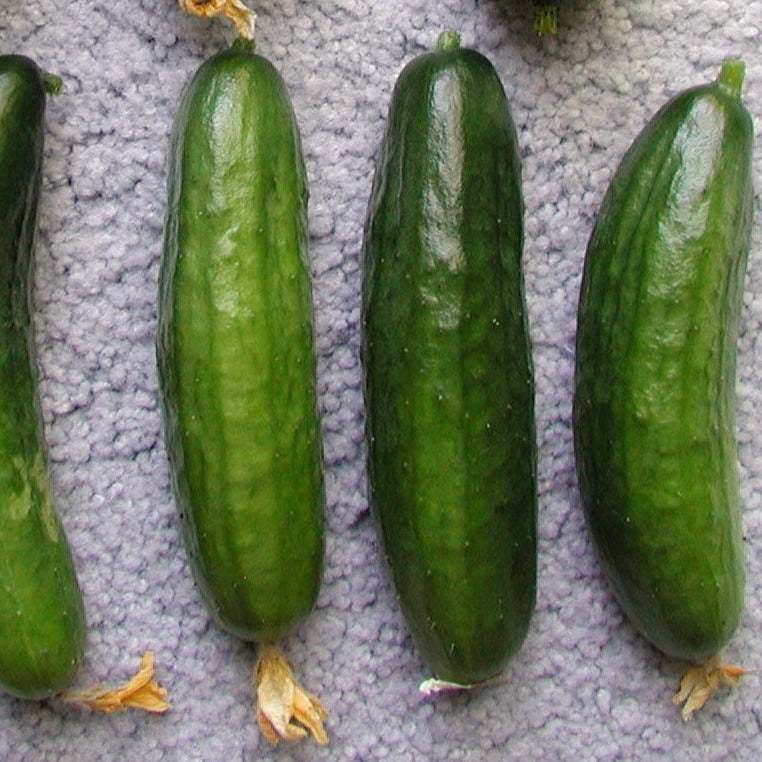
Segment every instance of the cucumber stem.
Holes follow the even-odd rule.
[[[234,24],[239,35],[244,39],[253,40],[255,35],[256,21],[256,14],[240,0],[178,0],[181,7],[188,13],[202,17],[207,18],[223,15]]]
[[[543,5],[537,8],[534,25],[536,33],[540,36],[555,35],[557,32],[558,10],[557,6],[553,5]]]
[[[327,746],[329,739],[323,725],[327,712],[317,697],[304,690],[297,681],[290,665],[280,650],[275,645],[261,644],[254,679],[257,698],[257,721],[262,733],[271,745],[275,746],[281,741],[297,741],[310,734],[320,746]]]
[[[441,33],[437,41],[436,49],[439,51],[444,52],[456,50],[460,48],[461,44],[461,38],[459,33],[453,30],[447,30]]]
[[[51,95],[59,95],[63,88],[63,80],[59,76],[43,71],[41,75],[44,91]]]
[[[745,66],[744,62],[738,59],[728,59],[722,62],[721,69],[716,81],[719,87],[732,97],[740,100],[745,74]]]
[[[132,679],[119,688],[113,689],[94,688],[83,691],[66,691],[59,696],[65,702],[83,705],[95,711],[108,714],[124,711],[130,708],[136,708],[152,713],[165,713],[170,707],[167,700],[167,691],[154,680],[154,653],[146,650],[142,658],[141,669]]]
[[[253,53],[255,49],[255,41],[253,40],[238,36],[231,45],[231,49],[238,52],[245,52]]]

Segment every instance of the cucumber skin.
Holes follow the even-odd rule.
[[[83,606],[70,551],[52,501],[37,386],[36,357],[31,319],[33,256],[44,134],[45,91],[41,72],[33,61],[21,56],[0,56],[0,549],[0,686],[15,696],[32,699],[46,698],[71,685],[84,655],[85,626]]]
[[[322,570],[324,501],[319,422],[317,414],[310,277],[307,255],[307,188],[298,130],[285,86],[272,65],[241,42],[203,63],[187,89],[177,118],[169,185],[169,205],[160,280],[158,356],[165,428],[172,478],[193,573],[211,611],[224,627],[241,638],[263,642],[276,641],[312,610],[318,593]]]
[[[472,50],[457,49],[424,54],[405,67],[396,84],[377,168],[365,232],[363,295],[363,351],[371,496],[401,607],[423,657],[437,679],[470,686],[498,674],[525,639],[536,595],[536,459],[532,373],[521,268],[523,238],[519,156],[516,137],[502,85],[489,60]]]
[[[667,655],[697,663],[715,655],[734,633],[743,609],[744,572],[735,435],[735,350],[743,283],[750,238],[753,199],[751,164],[753,131],[750,117],[738,100],[715,83],[684,92],[661,109],[627,152],[606,195],[587,252],[579,307],[574,412],[575,448],[582,503],[607,575],[623,609],[646,638]]]

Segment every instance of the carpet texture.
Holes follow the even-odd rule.
[[[305,685],[319,693],[330,711],[328,750],[309,743],[271,750],[254,726],[250,680],[256,653],[211,623],[192,581],[178,530],[160,427],[154,347],[157,280],[164,210],[168,137],[182,87],[199,63],[233,39],[228,25],[184,16],[174,0],[26,0],[0,8],[0,51],[28,54],[64,78],[65,93],[50,100],[35,284],[44,412],[55,495],[75,556],[89,621],[86,661],[77,686],[120,680],[136,670],[143,648],[155,650],[160,681],[170,690],[173,709],[164,718],[129,713],[105,718],[64,706],[0,698],[0,760],[142,760],[349,760],[406,762],[436,760],[756,760],[762,758],[761,678],[751,674],[739,689],[714,701],[689,725],[669,702],[683,667],[654,651],[622,616],[601,574],[580,509],[574,472],[570,423],[575,315],[584,248],[605,187],[623,152],[650,115],[676,90],[714,78],[723,56],[740,54],[748,63],[746,103],[762,127],[761,0],[576,0],[561,10],[559,39],[538,41],[532,31],[532,12],[526,0],[257,0],[259,51],[273,60],[288,84],[301,125],[311,187],[310,219],[328,498],[327,568],[317,610],[284,645]],[[359,249],[372,172],[393,82],[406,61],[432,46],[444,28],[454,28],[495,63],[511,101],[523,157],[526,235],[525,266],[536,372],[539,461],[539,599],[529,638],[496,687],[435,702],[420,699],[416,686],[426,675],[401,619],[368,514],[359,349]],[[762,259],[757,216],[739,342],[738,423],[749,585],[747,611],[726,657],[762,669]],[[761,150],[754,168],[759,183]]]

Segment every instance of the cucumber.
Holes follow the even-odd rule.
[[[272,65],[242,40],[202,65],[185,94],[177,120],[170,181],[165,247],[161,270],[158,354],[168,452],[189,553],[198,584],[221,625],[240,638],[261,642],[276,642],[312,610],[319,589],[323,551],[323,488],[319,423],[317,415],[310,276],[307,258],[306,183],[297,125],[283,82]]]
[[[574,420],[576,459],[582,502],[602,562],[621,606],[642,634],[668,656],[699,663],[715,656],[736,630],[743,606],[744,572],[734,418],[735,350],[743,283],[750,238],[753,198],[751,166],[752,121],[740,101],[744,64],[726,61],[716,82],[685,91],[663,107],[643,130],[625,156],[605,196],[586,254],[578,316]]]
[[[240,638],[269,646],[281,639],[312,610],[319,590],[322,569],[324,497],[319,419],[317,413],[310,274],[307,258],[307,188],[298,130],[286,87],[271,63],[254,52],[252,41],[241,39],[201,65],[186,91],[177,117],[171,161],[165,243],[161,266],[157,350],[166,440],[176,501],[182,518],[186,545],[195,578],[211,612],[225,629]]]
[[[71,684],[83,658],[85,626],[83,605],[68,544],[53,504],[48,478],[47,459],[39,402],[37,368],[31,317],[33,253],[43,151],[45,95],[60,86],[60,81],[43,73],[32,60],[21,56],[0,55],[0,549],[0,687],[18,697],[34,699],[49,697]]]
[[[415,59],[402,71],[395,88],[379,157],[365,231],[363,290],[363,352],[371,497],[403,612],[425,661],[438,682],[469,686],[497,675],[525,639],[536,596],[536,458],[532,374],[521,264],[523,242],[521,176],[516,134],[503,88],[491,62],[475,51],[461,48],[456,33],[445,32],[436,49]]]

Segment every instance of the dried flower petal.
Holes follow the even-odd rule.
[[[98,687],[79,692],[65,691],[60,697],[66,702],[82,704],[96,711],[109,714],[135,708],[154,713],[162,713],[168,711],[167,691],[154,680],[154,654],[150,650],[143,654],[141,669],[130,681],[118,688],[109,690]]]
[[[255,681],[257,697],[257,720],[261,731],[271,745],[276,746],[281,740],[295,741],[305,737],[309,732],[319,745],[328,745],[328,736],[322,724],[328,714],[317,697],[303,689],[297,682],[290,665],[278,648],[270,645],[262,645],[255,672]]]
[[[703,665],[689,669],[682,678],[678,690],[673,697],[673,704],[682,705],[681,713],[683,718],[686,722],[723,686],[734,687],[743,675],[749,672],[743,668],[735,665],[723,664],[717,657]]]
[[[179,0],[181,6],[186,12],[199,16],[209,18],[222,14],[234,24],[240,36],[250,40],[254,39],[256,16],[241,0]]]

